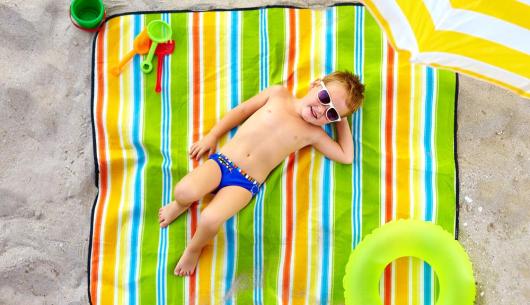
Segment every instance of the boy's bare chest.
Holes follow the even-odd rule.
[[[304,144],[303,146],[307,145],[306,141],[308,131],[304,123],[290,113],[279,103],[267,103],[267,104],[254,113],[241,127],[241,132],[252,134],[263,141],[267,140],[267,142],[271,141],[284,146],[291,146],[296,147]]]

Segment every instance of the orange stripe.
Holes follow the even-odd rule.
[[[393,196],[392,192],[393,172],[392,156],[393,158],[392,139],[393,115],[393,97],[394,81],[393,77],[394,71],[394,51],[389,43],[387,43],[387,72],[386,82],[387,86],[386,95],[386,107],[385,130],[385,151],[386,159],[385,161],[386,165],[385,178],[385,222],[392,220],[392,208]],[[384,299],[384,304],[389,305],[391,301],[391,289],[392,269],[390,264],[385,270],[384,276],[385,280]]]
[[[106,159],[107,161],[106,153],[105,134],[103,130],[102,118],[103,112],[104,80],[103,62],[104,54],[104,41],[106,25],[103,26],[98,34],[97,46],[97,52],[98,56],[96,62],[98,89],[96,100],[96,118],[99,159],[99,190],[98,203],[94,218],[92,243],[91,264],[90,292],[92,304],[98,304],[97,293],[97,284],[99,281],[99,263],[101,259],[99,256],[100,246],[99,242],[101,231],[101,226],[103,210],[103,204],[106,198],[108,182],[107,178]]]
[[[295,29],[296,25],[296,18],[294,9],[289,9],[289,43],[288,56],[288,60],[287,64],[288,64],[287,86],[290,91],[293,92],[294,84],[294,66],[295,62],[294,62],[296,51],[295,47],[297,36],[296,38],[296,33]]]
[[[293,174],[295,155],[293,152],[289,155],[286,176],[286,226],[285,230],[286,234],[286,245],[284,253],[284,262],[282,280],[282,304],[289,304],[290,276],[290,270],[292,251],[293,215]],[[296,18],[294,9],[289,9],[289,27],[288,64],[287,86],[289,91],[293,94],[294,86],[294,67],[296,35]]]

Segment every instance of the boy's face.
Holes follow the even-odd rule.
[[[307,94],[307,98],[302,108],[301,113],[302,118],[307,122],[314,125],[321,126],[330,122],[326,117],[326,112],[330,105],[323,105],[318,98],[318,92],[323,89],[320,81],[315,81],[312,85]],[[346,103],[347,94],[345,89],[337,82],[331,82],[325,84],[333,104],[341,117],[348,112],[348,109]]]

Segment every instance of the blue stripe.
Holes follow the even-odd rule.
[[[254,304],[263,304],[263,238],[262,240],[263,232],[263,205],[265,189],[265,184],[264,184],[257,196],[254,212],[254,237],[256,238],[254,242],[254,281],[253,298]],[[260,71],[260,92],[268,87],[268,50],[267,19],[267,10],[262,8],[259,12],[260,14]]]
[[[434,80],[434,70],[431,68],[426,68],[426,82],[425,111],[425,130],[424,137],[425,159],[425,182],[426,200],[425,221],[432,221],[433,215],[432,211],[433,199],[433,179],[432,140],[433,134],[432,109],[434,102],[434,94],[433,90]]]
[[[162,165],[163,180],[162,187],[162,207],[171,202],[171,174],[170,170],[171,166],[170,151],[170,143],[171,131],[169,127],[171,119],[171,112],[169,82],[169,73],[170,67],[168,57],[166,57],[163,64],[161,87],[162,85],[161,98],[162,102],[161,125],[161,153],[163,158]],[[157,268],[157,304],[166,305],[167,297],[166,287],[167,273],[167,258],[168,236],[168,227],[161,229],[159,239],[159,246]],[[162,20],[168,23],[170,22],[168,14],[162,14]]]
[[[229,67],[231,67],[230,76],[231,90],[230,94],[231,98],[231,108],[235,108],[239,103],[239,65],[240,65],[238,56],[239,50],[239,20],[240,16],[238,11],[232,11],[230,14],[231,20],[230,43],[230,47],[231,53]],[[227,294],[231,288],[233,282],[235,270],[235,261],[234,263],[236,249],[235,248],[235,219],[236,215],[228,219],[225,225],[227,238],[227,261],[225,279],[225,294]],[[230,131],[229,135],[230,139],[234,136],[237,129],[235,128]],[[226,299],[225,304],[229,305],[233,303],[233,297]]]
[[[255,256],[254,263],[255,276],[254,281],[254,288],[253,292],[254,304],[263,304],[262,295],[263,294],[262,287],[263,283],[262,281],[264,273],[263,272],[263,242],[262,238],[258,239],[260,240],[255,240],[254,251]],[[263,237],[263,225],[262,221],[263,215],[263,207],[265,188],[265,183],[257,195],[256,204],[254,211],[254,217],[255,221],[254,230],[254,236],[257,237]]]
[[[353,115],[352,120],[352,129],[354,148],[354,159],[352,168],[353,172],[353,197],[352,220],[353,224],[352,241],[352,249],[361,241],[361,220],[362,222],[361,216],[362,212],[361,208],[362,198],[362,164],[361,160],[362,152],[361,140],[362,116],[362,109],[358,109]],[[364,58],[363,54],[364,50],[363,40],[364,30],[364,7],[356,6],[355,8],[355,49],[354,54],[355,62],[354,66],[355,68],[354,73],[360,77],[361,83],[363,80]]]
[[[230,76],[231,80],[231,107],[234,108],[239,104],[239,78],[240,64],[238,56],[239,56],[239,32],[238,34],[239,26],[239,12],[235,11],[230,12],[231,20],[230,46],[231,74]],[[230,138],[234,136],[237,130],[237,127],[234,127],[230,132]]]
[[[128,287],[130,299],[130,304],[136,304],[138,294],[137,290],[138,264],[139,231],[142,208],[142,201],[143,183],[142,179],[144,166],[146,161],[146,156],[141,144],[142,137],[140,134],[141,115],[143,114],[142,104],[143,100],[143,81],[140,69],[141,56],[135,56],[132,64],[134,81],[133,85],[134,89],[133,93],[134,97],[132,132],[132,143],[137,155],[137,167],[134,176],[134,189],[131,228],[131,240],[130,244],[131,248],[130,255],[129,270],[130,270]],[[141,32],[142,16],[136,15],[134,18],[134,35],[135,37]]]
[[[434,92],[433,88],[434,84],[434,69],[427,67],[426,70],[426,92],[424,106],[425,104],[425,131],[424,135],[425,175],[425,189],[426,195],[425,210],[425,214],[424,216],[426,221],[433,221],[433,165],[432,152],[433,154],[432,146],[433,128],[434,128],[432,119],[434,99]],[[432,304],[432,268],[427,263],[423,263],[424,271],[424,304],[427,305]]]
[[[320,302],[324,304],[328,304],[329,292],[329,270],[331,266],[330,259],[330,236],[331,232],[330,219],[330,200],[331,192],[330,188],[331,162],[328,158],[324,158],[323,168],[322,207],[322,234],[323,238],[322,251],[322,264],[321,289]],[[326,29],[325,38],[325,43],[326,47],[325,52],[325,64],[324,71],[326,75],[334,71],[334,46],[335,42],[334,37],[333,24],[335,8],[327,8],[325,18]],[[324,128],[327,134],[332,138],[332,129],[330,124],[325,124]]]

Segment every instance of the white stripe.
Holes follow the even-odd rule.
[[[522,27],[491,16],[476,12],[467,10],[453,8],[448,0],[423,0],[425,5],[431,16],[437,30],[448,31],[454,31],[478,37],[492,41],[530,55],[530,30],[526,29]]]
[[[123,159],[123,178],[121,188],[121,194],[119,202],[119,208],[117,230],[116,234],[117,238],[116,243],[116,261],[114,271],[114,300],[118,300],[118,291],[124,288],[119,281],[119,276],[122,271],[120,270],[121,252],[121,243],[122,235],[121,228],[123,224],[124,202],[126,192],[127,178],[127,159],[123,136],[123,125],[122,127],[123,119],[124,95],[120,93],[119,98],[118,127],[119,144]],[[119,19],[120,25],[119,48],[118,52],[120,59],[123,56],[124,30],[123,22],[125,17]],[[123,93],[123,84],[124,78],[123,71],[119,78],[119,91]],[[126,288],[123,290],[129,292]]]
[[[410,156],[409,161],[409,174],[410,172],[409,181],[409,187],[410,201],[409,210],[410,218],[414,218],[415,194],[414,189],[414,178],[415,174],[414,165],[415,158],[414,145],[415,126],[415,105],[417,98],[415,95],[416,87],[415,80],[416,76],[416,72],[415,65],[411,65],[411,78],[410,85],[411,83],[410,92],[411,92],[409,104],[410,104],[409,113],[409,119],[410,117],[409,126],[409,130],[412,132],[409,132],[409,152]]]
[[[410,50],[414,53],[418,53],[418,47],[415,35],[405,15],[395,1],[381,0],[374,0],[373,2],[381,15],[390,25],[390,30],[397,46],[397,48]]]
[[[417,55],[411,58],[411,62],[425,64],[429,65],[434,63],[445,66],[459,67],[463,69],[476,72],[490,78],[498,80],[505,83],[510,84],[523,90],[526,92],[530,92],[530,79],[489,64],[470,58],[464,56],[447,53],[437,52],[425,52]]]
[[[385,206],[386,189],[385,185],[386,181],[385,179],[386,175],[386,153],[385,136],[386,110],[386,86],[387,60],[388,44],[384,42],[387,41],[387,37],[383,33],[382,53],[381,76],[382,81],[381,82],[381,122],[380,128],[381,132],[380,139],[380,183],[381,187],[380,202],[380,225],[385,224],[386,204]]]

